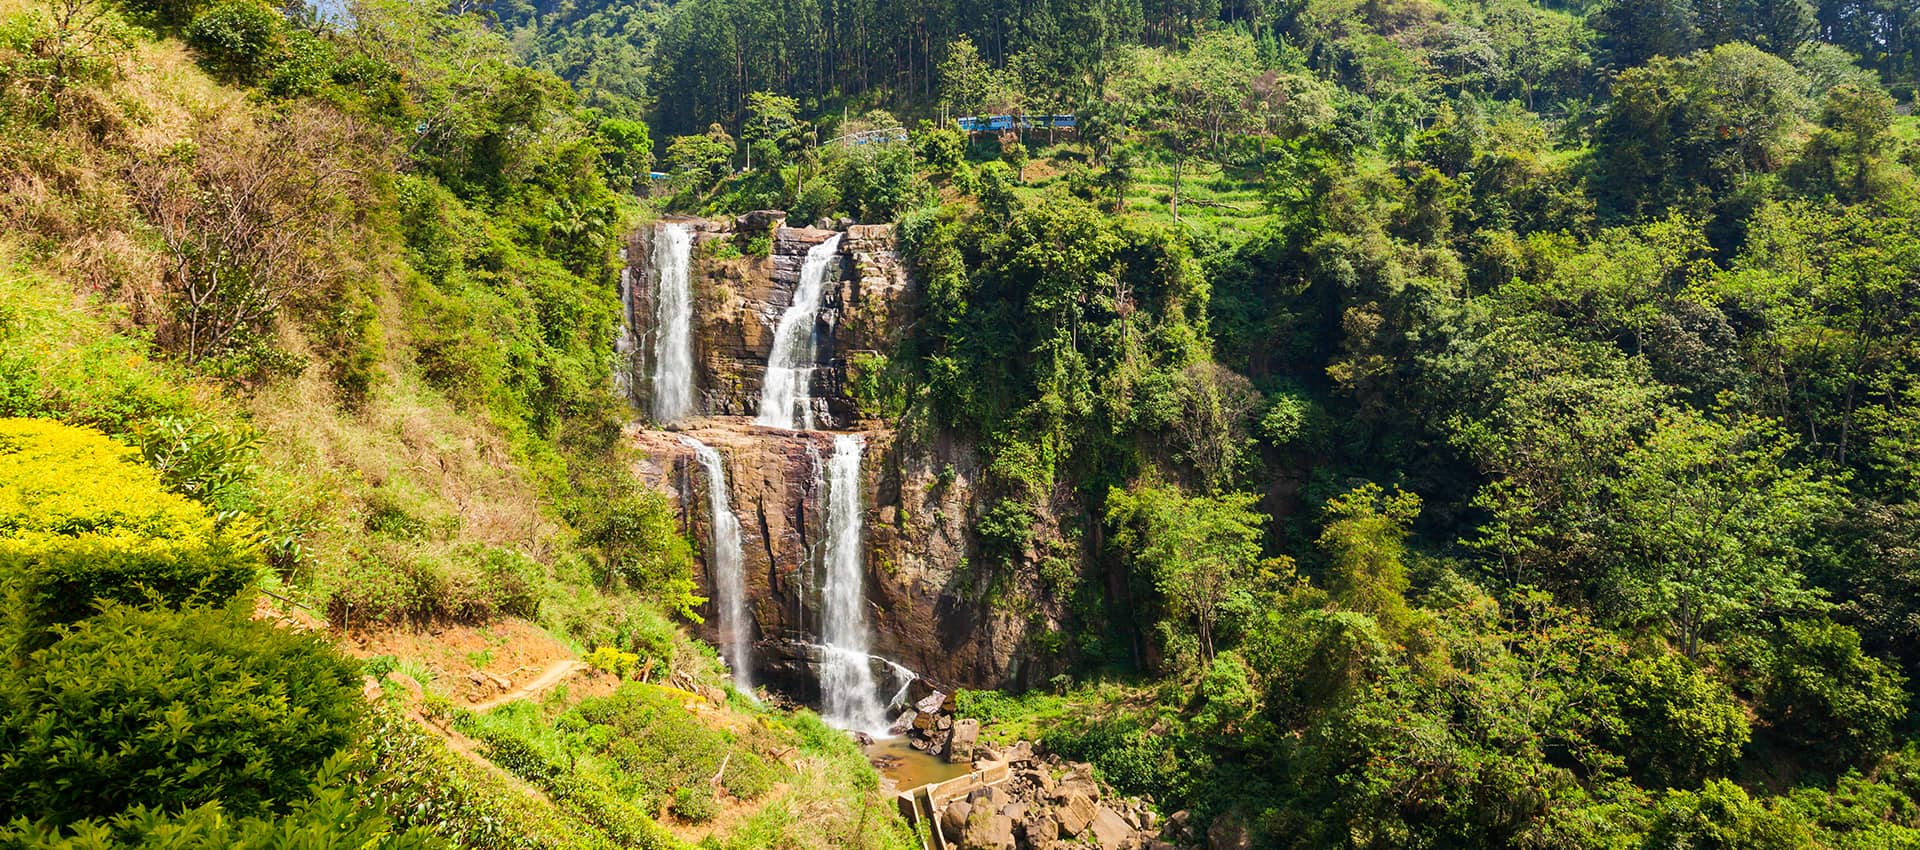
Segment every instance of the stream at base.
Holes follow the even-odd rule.
[[[936,757],[914,749],[904,735],[886,738],[879,738],[862,749],[870,761],[880,762],[876,767],[882,775],[883,785],[895,793],[966,775],[972,770],[971,763],[950,764],[944,757]]]

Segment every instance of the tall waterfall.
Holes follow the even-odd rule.
[[[835,267],[842,235],[836,234],[808,251],[792,301],[778,323],[764,378],[757,422],[762,425],[810,430],[815,427],[810,396],[810,381],[816,358],[814,332],[828,276]]]
[[[655,346],[652,385],[651,412],[655,421],[664,424],[679,420],[693,413],[693,390],[692,297],[690,275],[692,232],[688,226],[672,223],[661,223],[653,244],[652,265],[657,277],[655,289]]]
[[[843,434],[835,436],[834,452],[827,465],[827,510],[826,575],[823,587],[821,692],[824,719],[831,725],[884,736],[888,723],[876,694],[877,686],[870,669],[869,628],[865,609],[860,472],[864,441],[859,435]]]
[[[752,685],[740,523],[731,508],[723,462],[717,450],[684,433],[679,439],[693,450],[707,474],[708,499],[711,521],[711,542],[708,553],[708,566],[715,590],[719,631],[725,642],[724,648],[736,688],[744,693],[752,694]]]

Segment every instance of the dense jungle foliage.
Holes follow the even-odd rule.
[[[654,662],[718,682],[716,662],[667,619],[694,610],[689,551],[663,501],[628,481],[611,381],[618,234],[655,211],[897,222],[922,303],[902,348],[858,365],[852,384],[867,415],[966,438],[984,455],[990,501],[975,518],[981,592],[1010,611],[1056,613],[1070,628],[1030,648],[1058,677],[1026,694],[967,693],[962,710],[1093,764],[1116,786],[1280,847],[1920,848],[1920,749],[1911,682],[1920,658],[1920,127],[1910,115],[1920,61],[1920,7],[1893,0],[1092,0],[720,0],[276,5],[258,0],[0,0],[0,635],[0,846],[676,846],[657,818],[712,819],[715,792],[689,782],[713,763],[745,765],[731,796],[787,799],[726,846],[895,846],[912,840],[873,812],[873,775],[848,743],[803,713],[736,738],[685,722],[658,685],[472,717],[427,706],[501,769],[481,770],[356,682],[392,671],[254,614],[283,602],[334,628],[536,620],[622,676]],[[1072,129],[963,134],[951,117],[1073,114]],[[766,752],[803,751],[807,767],[777,792]],[[907,141],[852,145],[849,134],[898,127]]]
[[[497,11],[526,56],[590,90],[605,110],[646,118],[661,141],[669,207],[714,215],[770,206],[810,219],[897,220],[925,300],[913,336],[857,384],[869,413],[972,437],[985,453],[994,501],[976,520],[988,597],[1015,610],[1067,611],[1066,640],[1034,647],[1070,673],[1019,699],[976,693],[971,711],[1093,760],[1120,787],[1249,825],[1259,844],[1294,847],[1888,847],[1920,843],[1911,694],[1915,655],[1915,320],[1920,292],[1912,10],[1898,4],[1642,2],[803,3],[691,0],[656,8],[578,4]],[[1077,130],[961,134],[948,116],[1075,114]],[[852,131],[909,126],[906,144],[835,144]],[[607,40],[649,61],[615,67],[590,60]]]

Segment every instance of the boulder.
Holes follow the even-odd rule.
[[[474,684],[479,686],[484,690],[489,689],[501,692],[511,690],[512,684],[510,680],[485,671],[476,670],[468,673],[468,679]]]
[[[736,230],[742,232],[758,232],[770,230],[784,226],[788,216],[785,211],[775,210],[755,210],[736,217],[734,225]]]
[[[1028,821],[1024,829],[1027,844],[1034,850],[1049,850],[1056,845],[1060,836],[1060,827],[1058,821],[1051,816],[1044,815]]]
[[[969,802],[963,800],[950,803],[941,814],[940,823],[943,832],[952,836],[958,837],[964,834],[965,827],[973,807]]]
[[[1190,829],[1191,812],[1183,809],[1170,815],[1167,824],[1168,831],[1176,835],[1184,834]]]
[[[981,806],[975,806],[969,814],[961,841],[961,846],[967,850],[1017,850],[1012,820]]]
[[[1065,796],[1056,810],[1055,816],[1059,819],[1063,834],[1067,837],[1077,837],[1087,830],[1097,815],[1095,804],[1086,795],[1073,793]]]
[[[1096,843],[1104,850],[1131,850],[1135,844],[1135,828],[1111,809],[1103,805],[1095,807],[1095,815],[1091,827]]]
[[[1098,800],[1101,795],[1098,786],[1090,779],[1076,773],[1071,773],[1059,780],[1054,785],[1053,796],[1057,799],[1063,801],[1072,796],[1083,796],[1091,800]]]
[[[969,762],[974,758],[980,723],[975,719],[969,718],[957,721],[953,724],[947,757],[949,762],[954,763]]]
[[[937,691],[918,701],[915,707],[921,714],[932,715],[939,714],[948,698],[946,694]]]
[[[910,710],[901,714],[889,727],[889,735],[898,736],[906,733],[908,729],[913,728],[914,721],[918,717],[917,712]]]

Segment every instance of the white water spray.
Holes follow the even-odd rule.
[[[655,296],[655,344],[651,407],[654,420],[662,424],[675,422],[693,413],[692,299],[690,273],[693,231],[683,224],[662,223],[657,230],[652,249],[652,265],[656,275]]]
[[[725,649],[736,690],[752,695],[752,685],[740,523],[731,508],[723,462],[717,450],[684,433],[679,439],[693,450],[707,474],[709,507],[711,520],[711,541],[708,553],[708,567],[715,591],[720,633],[725,641]]]
[[[828,504],[827,508],[826,575],[823,588],[821,692],[824,719],[831,725],[884,736],[888,723],[878,699],[870,664],[869,629],[865,608],[860,471],[864,442],[859,435],[845,434],[835,436],[835,450],[827,465]]]
[[[814,333],[828,276],[835,269],[842,235],[837,233],[807,252],[792,301],[778,323],[764,378],[757,422],[762,425],[792,429],[813,430],[815,426],[810,395],[810,383],[816,356]]]

